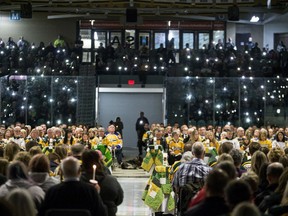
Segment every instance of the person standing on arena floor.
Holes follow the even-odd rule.
[[[142,154],[142,148],[143,144],[142,139],[144,132],[145,134],[145,130],[144,126],[147,122],[148,125],[149,123],[148,119],[144,116],[144,112],[142,110],[140,113],[140,117],[137,119],[136,124],[137,137],[138,139],[137,145],[139,150],[139,156],[143,155]]]
[[[120,117],[117,117],[115,122],[114,123],[116,132],[118,132],[122,135],[121,136],[123,140],[123,131],[122,131],[124,128],[123,122],[122,122]]]

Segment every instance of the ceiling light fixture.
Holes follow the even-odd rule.
[[[250,22],[251,22],[255,23],[259,21],[259,17],[257,16],[252,16],[251,20],[250,18]]]

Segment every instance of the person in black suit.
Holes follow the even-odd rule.
[[[63,172],[64,178],[63,182],[50,188],[47,192],[44,200],[39,212],[39,216],[44,216],[46,211],[50,209],[84,209],[89,210],[92,216],[107,216],[107,210],[105,205],[104,205],[95,185],[89,184],[79,181],[80,175],[81,173],[79,160],[73,157],[68,157],[62,161],[61,165],[61,169]]]
[[[136,128],[138,140],[137,144],[139,152],[139,156],[143,155],[142,154],[142,150],[143,142],[142,143],[143,134],[146,132],[144,126],[147,122],[148,125],[149,123],[148,119],[144,116],[144,112],[141,111],[140,113],[140,117],[137,119],[136,124]]]

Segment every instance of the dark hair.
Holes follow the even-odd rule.
[[[67,157],[68,151],[66,147],[62,145],[59,145],[55,147],[55,151],[53,151],[59,155],[61,159],[63,159]]]
[[[73,135],[70,140],[70,143],[66,143],[68,142],[68,133],[72,133],[72,130],[71,129],[67,129],[65,132],[64,138],[63,141],[64,144],[71,144],[72,146],[74,139]]]
[[[286,168],[288,167],[288,155],[287,154],[285,155],[280,157],[279,162],[282,163],[283,167]]]
[[[260,143],[256,142],[251,142],[249,145],[249,152],[251,156],[258,150],[259,150],[261,146]]]
[[[239,152],[241,151],[237,149],[233,149],[230,151],[230,155],[232,156],[234,163],[234,164],[236,167],[242,164],[242,157],[243,157],[241,152]]]
[[[24,163],[27,168],[31,159],[31,154],[30,156],[29,152],[28,152],[21,151],[17,153],[14,158],[15,161],[20,161]]]
[[[100,162],[100,157],[98,153],[96,151],[92,150],[85,150],[82,154],[82,170],[88,173],[92,173],[93,169],[93,165],[95,165],[97,166],[96,173],[101,174],[103,174],[103,167],[101,163]]]
[[[265,154],[267,157],[267,155],[269,152],[269,148],[265,146],[261,146],[259,150]]]
[[[41,146],[32,146],[34,147],[30,148],[29,153],[32,157],[37,154],[38,154],[42,153],[42,151],[40,147]]]
[[[259,186],[262,190],[263,189],[269,184],[267,178],[267,168],[269,164],[270,163],[266,162],[265,163],[264,162],[260,168],[258,176],[259,178]]]
[[[15,155],[20,151],[20,149],[19,145],[13,142],[9,142],[6,146],[4,152],[4,156],[7,160],[8,158],[8,161],[12,161],[13,160]]]
[[[8,179],[28,179],[27,169],[23,162],[19,161],[13,161],[13,162],[9,164],[7,174]]]
[[[279,183],[278,186],[275,191],[276,192],[283,194],[285,190],[288,180],[288,168],[285,168],[281,175],[279,179]]]
[[[223,143],[222,142],[222,146],[221,144],[218,151],[219,152],[219,156],[220,155],[224,153],[230,154],[229,153],[233,148],[233,144],[231,142],[227,142],[227,141]]]
[[[233,180],[234,179],[237,177],[237,173],[236,169],[234,165],[231,161],[223,161],[218,164],[217,164],[215,168],[217,169],[221,169],[222,170],[228,175],[229,179]]]
[[[212,195],[222,196],[224,192],[224,189],[227,184],[229,180],[229,178],[225,171],[224,171],[220,169],[213,169],[208,175],[206,179],[206,190]]]
[[[48,157],[44,154],[38,154],[34,156],[33,157],[30,161],[29,166],[29,170],[32,172],[38,172],[49,173],[50,171],[50,163]]]
[[[0,174],[1,174],[5,176],[6,176],[7,170],[9,163],[9,161],[8,160],[4,158],[0,158]]]
[[[2,216],[14,216],[16,215],[14,211],[15,211],[14,209],[15,207],[9,202],[5,199],[4,198],[0,198],[0,211]]]
[[[248,183],[242,180],[232,180],[232,181],[228,183],[227,187],[225,189],[225,195],[227,202],[231,209],[232,209],[238,204],[245,201],[250,201],[250,200],[252,196],[252,191]]]
[[[285,141],[285,136],[284,132],[280,131],[278,131],[275,136],[275,139],[277,142],[282,141],[282,142]],[[283,135],[283,139],[281,140],[279,140],[278,135],[281,133]]]
[[[32,141],[28,141],[25,145],[26,150],[28,153],[30,149],[34,146],[39,146],[39,144],[34,140],[30,140]]]

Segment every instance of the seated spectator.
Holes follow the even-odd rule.
[[[54,152],[59,155],[61,160],[62,160],[68,156],[68,146],[67,146],[63,144],[61,145],[56,146]]]
[[[288,167],[288,154],[283,155],[285,156],[280,157],[279,162],[282,163],[283,167],[286,168]]]
[[[37,208],[39,207],[44,198],[45,193],[44,192],[41,188],[32,184],[29,180],[27,169],[23,163],[19,161],[16,161],[9,164],[8,169],[7,175],[8,181],[0,187],[0,197],[4,197],[5,196],[11,191],[16,188],[22,188],[27,189],[32,196]]]
[[[218,153],[220,155],[224,153],[230,154],[229,153],[233,148],[233,144],[230,142],[225,141],[225,142],[222,143],[219,148]]]
[[[112,176],[105,173],[105,168],[101,162],[100,163],[100,158],[98,152],[91,150],[85,150],[82,155],[82,173],[79,181],[83,181],[89,183],[92,178],[93,180],[93,165],[96,165],[97,169],[96,170],[95,180],[97,180],[99,185],[101,189],[100,191],[100,195],[103,201],[103,202],[107,207],[108,212],[108,216],[116,216],[117,210],[117,206],[119,206],[123,201],[123,191],[120,184],[118,182],[116,178]]]
[[[141,60],[146,62],[149,58],[149,48],[145,45],[143,45],[139,51],[140,53],[140,58]]]
[[[20,161],[24,163],[27,168],[31,159],[31,154],[30,156],[29,152],[26,152],[22,151],[20,152],[19,152],[15,155],[14,160],[15,161]]]
[[[279,179],[284,170],[283,165],[277,162],[275,162],[270,164],[269,164],[267,168],[267,179],[269,184],[268,185],[263,191],[256,196],[255,201],[255,203],[258,207],[265,197],[266,196],[270,195],[275,191],[279,184]]]
[[[253,171],[259,176],[260,169],[263,163],[267,162],[267,158],[265,154],[264,153],[260,151],[256,151],[253,155],[251,159],[251,170]]]
[[[0,47],[1,49],[5,48],[5,43],[1,37],[0,39]]]
[[[249,185],[249,184],[242,180],[234,180],[230,182],[229,182],[226,188],[225,189],[225,198],[228,205],[231,211],[239,204],[246,201],[247,202],[252,202],[252,191]],[[236,195],[237,193],[237,197]]]
[[[252,171],[248,171],[250,172],[246,172],[241,175],[240,179],[246,182],[250,185],[253,195],[253,200],[256,196],[256,193],[258,189],[259,181],[259,177]]]
[[[232,156],[234,163],[235,166],[238,174],[238,177],[242,177],[240,176],[247,171],[244,167],[241,166],[242,162],[242,152],[241,154],[240,150],[236,149],[232,149],[230,152],[231,157]]]
[[[286,186],[288,181],[288,169],[285,169],[283,173],[281,175],[279,179],[279,183],[278,186],[275,191],[271,195],[265,196],[262,202],[260,203],[259,208],[261,212],[265,213],[268,208],[269,210],[272,206],[276,205],[280,205],[285,189]]]
[[[16,49],[17,47],[17,45],[14,41],[12,37],[9,37],[7,42],[6,45],[7,49]]]
[[[91,215],[96,215],[107,216],[106,209],[99,194],[95,187],[95,186],[79,181],[79,178],[81,174],[80,165],[80,161],[73,157],[68,157],[63,160],[61,164],[61,168],[63,172],[64,178],[63,182],[50,188],[47,192],[42,206],[39,212],[39,216],[45,216],[45,212],[49,209],[86,209],[90,211]]]
[[[269,151],[267,155],[269,162],[273,163],[274,162],[279,162],[280,158],[285,155],[285,154],[282,148],[278,147],[275,147],[273,148]]]
[[[8,165],[9,163],[7,159],[1,158],[0,159],[0,186],[4,184],[7,180],[6,174],[7,172]]]
[[[36,216],[37,214],[37,212],[35,204],[31,195],[27,189],[20,188],[16,188],[9,193],[6,198],[9,202],[10,203],[12,204],[15,211],[15,216]]]
[[[47,156],[43,154],[38,154],[34,156],[33,156],[29,164],[29,175],[35,184],[42,188],[44,192],[47,192],[49,188],[61,182],[57,179],[51,176],[50,175],[50,164]]]
[[[244,202],[239,204],[235,207],[235,208],[231,214],[231,216],[247,216],[245,215],[254,216],[261,216],[261,214],[260,212],[254,204],[248,202]]]
[[[206,176],[207,176],[211,169],[203,160],[204,158],[205,152],[203,144],[201,142],[197,142],[193,144],[192,149],[192,153],[194,157],[191,162],[189,162],[182,164],[181,165],[175,175],[172,184],[174,188],[178,191],[180,186],[181,187],[187,184],[195,182],[201,182],[204,186],[204,181]]]
[[[55,40],[53,44],[55,48],[65,48],[66,47],[66,43],[64,39],[63,40],[63,36],[59,35],[58,35],[56,40]]]
[[[39,146],[39,144],[34,140],[30,140],[32,141],[28,141],[25,145],[25,148],[28,153],[30,149],[34,146]]]
[[[41,146],[32,146],[34,147],[30,148],[29,153],[31,156],[32,157],[37,154],[43,153],[42,152],[42,151],[40,147]]]
[[[204,159],[205,151],[204,146],[202,142],[197,142],[193,144],[192,151],[194,158],[189,162],[188,162],[181,164],[178,170],[175,174],[172,183],[172,185],[177,194],[182,196],[181,198],[185,199],[185,205],[183,201],[178,201],[182,203],[181,209],[179,211],[183,212],[187,210],[189,200],[195,196],[198,191],[204,186],[205,179],[211,169],[203,160]],[[185,187],[189,184],[193,184],[197,186],[198,187],[193,188],[193,192],[188,190],[189,189]],[[183,194],[187,194],[187,196],[185,195]]]
[[[71,146],[71,150],[72,156],[78,159],[79,160],[81,160],[81,157],[84,150],[84,146],[82,144],[78,143],[76,144],[75,144]]]
[[[5,199],[4,198],[0,198],[0,211],[2,216],[16,216],[15,212],[14,212],[15,210],[13,205]]]
[[[4,159],[5,157],[8,161],[12,161],[17,153],[21,150],[20,149],[19,145],[13,142],[9,142],[6,146],[4,150]]]
[[[58,173],[60,162],[61,164],[61,160],[60,156],[57,153],[53,152],[48,155],[48,156],[50,163],[50,168],[51,172],[55,173],[54,174]]]
[[[228,176],[225,172],[220,169],[215,169],[208,174],[205,184],[206,192],[206,197],[202,202],[188,210],[184,215],[186,216],[199,215],[221,215],[229,213],[229,209],[225,202],[224,197],[224,189],[227,184],[229,180]]]
[[[20,38],[19,36],[19,39],[17,43],[17,45],[20,51],[28,52],[26,51],[28,51],[29,43],[27,40],[26,41],[22,35]]]

